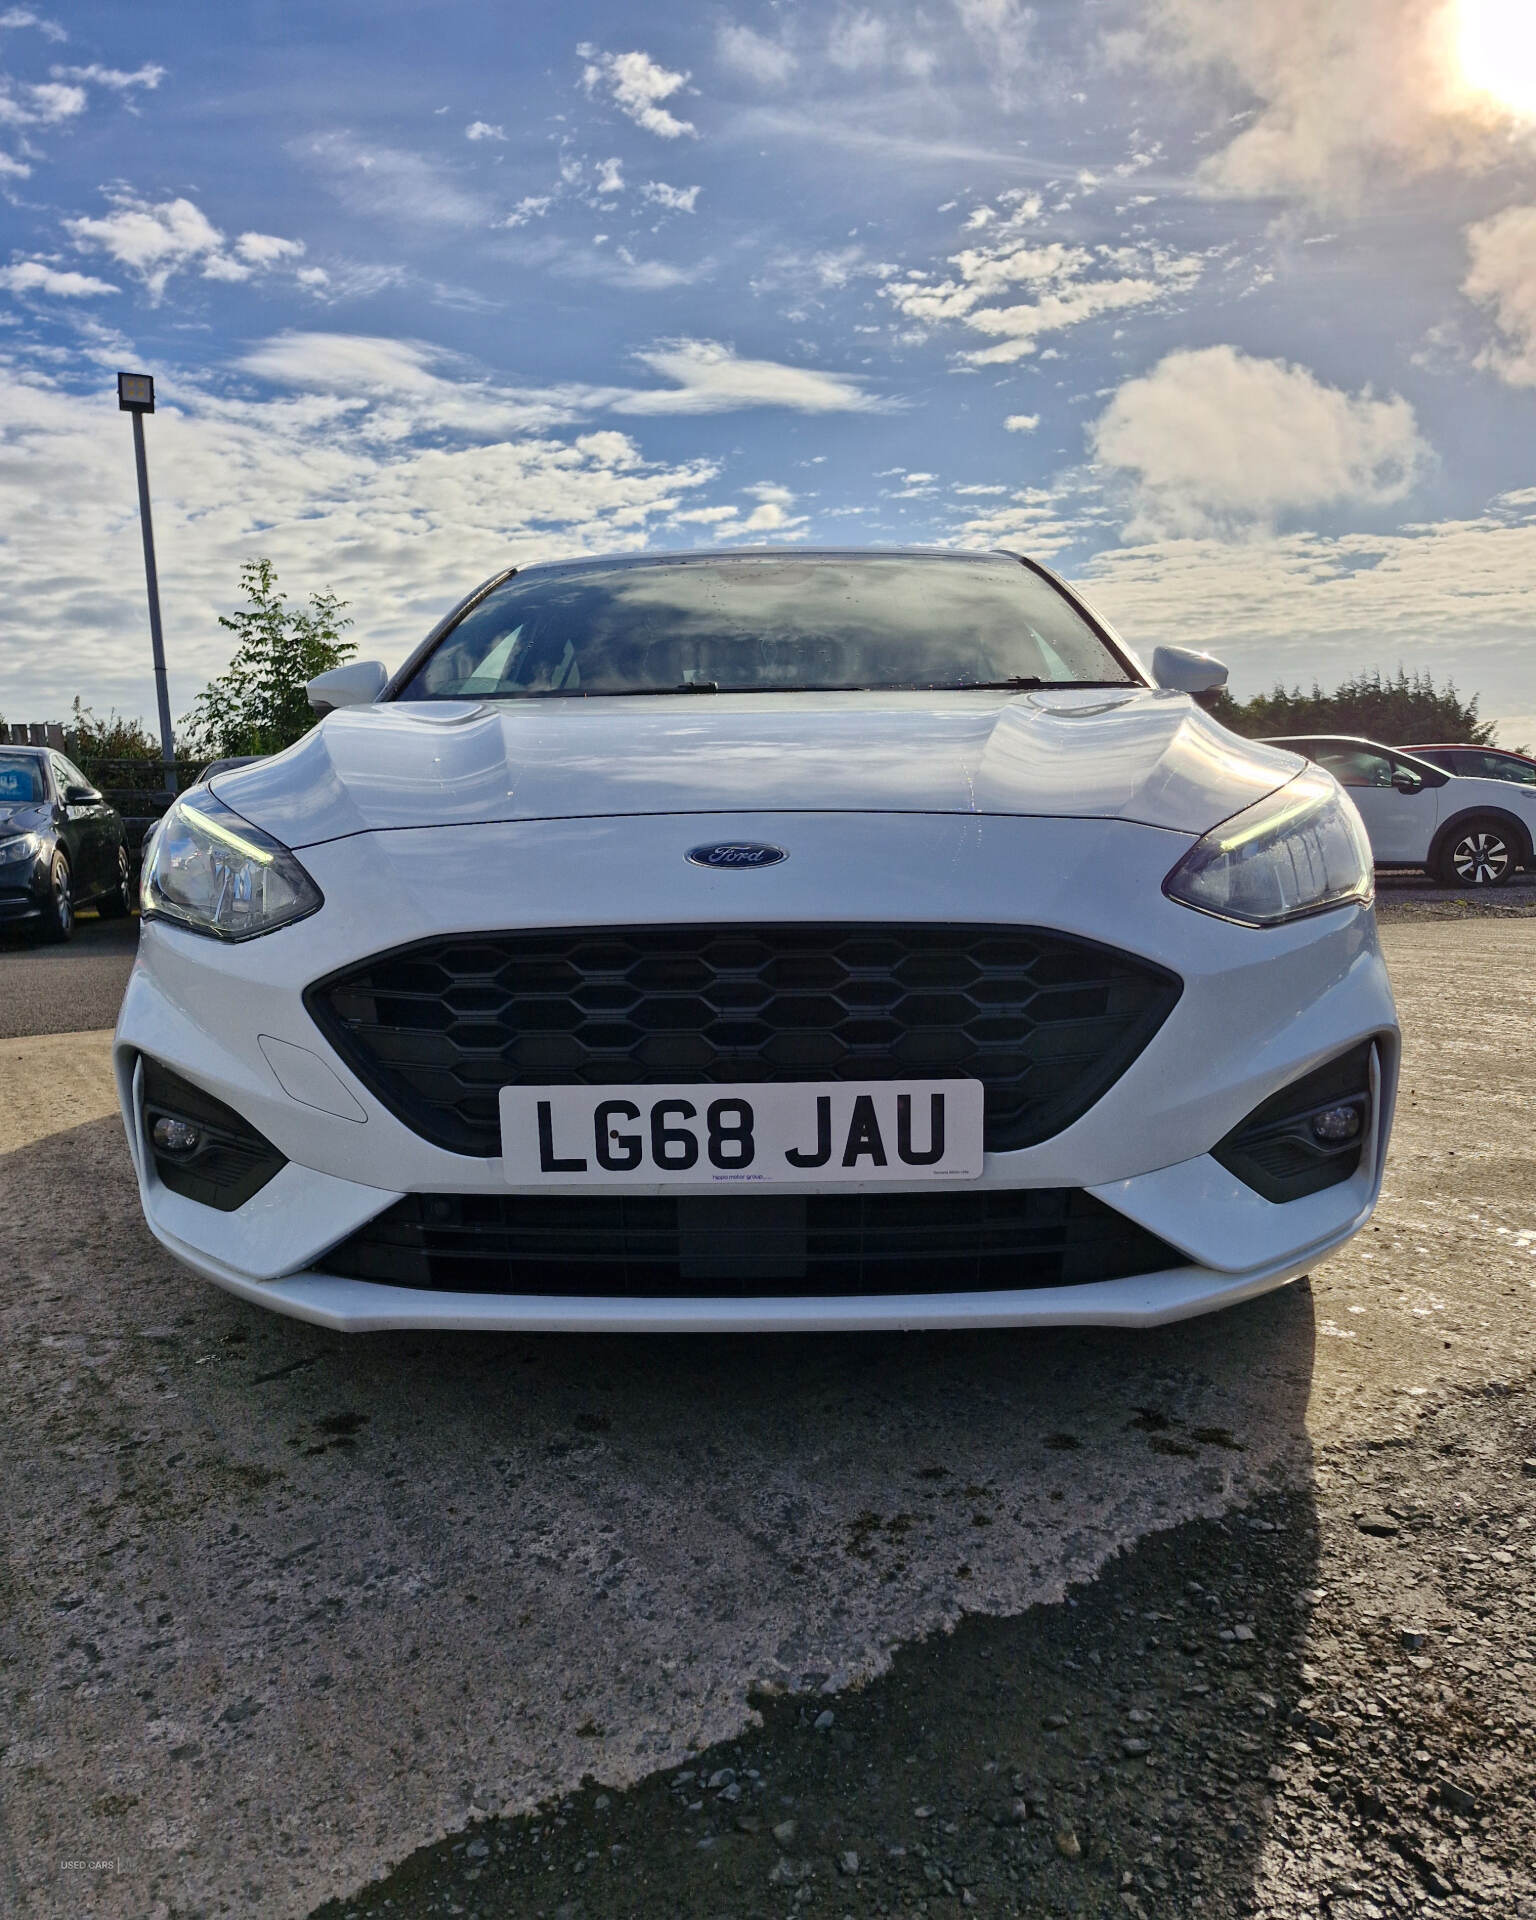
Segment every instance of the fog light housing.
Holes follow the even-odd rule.
[[[203,1140],[203,1130],[192,1122],[178,1116],[162,1115],[153,1122],[151,1137],[155,1151],[183,1157],[196,1153]]]
[[[1356,1105],[1340,1105],[1328,1108],[1311,1116],[1310,1125],[1313,1136],[1320,1142],[1331,1144],[1346,1142],[1355,1139],[1362,1130],[1362,1114]]]

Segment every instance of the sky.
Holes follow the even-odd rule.
[[[114,401],[117,369],[153,372],[160,405],[146,427],[174,712],[227,664],[242,563],[267,555],[291,597],[329,589],[348,602],[360,654],[395,665],[446,609],[500,567],[575,554],[750,544],[1007,546],[1071,577],[1137,648],[1190,644],[1226,659],[1237,694],[1402,666],[1477,693],[1506,743],[1536,740],[1536,10],[1525,0],[899,0],[875,7],[773,0],[567,5],[152,0],[42,8],[0,0],[0,713],[12,721],[63,717],[73,700],[152,718],[154,701],[130,427]]]

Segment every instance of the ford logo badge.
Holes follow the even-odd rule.
[[[756,869],[776,865],[788,858],[787,851],[773,844],[749,842],[721,842],[697,846],[687,851],[686,858],[692,864],[713,869]]]

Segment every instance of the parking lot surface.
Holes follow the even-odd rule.
[[[137,948],[138,918],[104,920],[89,912],[79,918],[73,940],[65,945],[30,945],[14,933],[0,936],[0,1040],[21,1036],[85,1031],[114,1026]]]
[[[10,1094],[0,1118],[0,1273],[8,1389],[0,1468],[7,1489],[6,1603],[0,1610],[0,1906],[43,1915],[406,1913],[578,1915],[897,1912],[1374,1914],[1535,1912],[1530,1634],[1536,1187],[1531,1160],[1535,932],[1506,898],[1494,914],[1385,906],[1383,934],[1406,1031],[1404,1086],[1386,1194],[1374,1226],[1305,1284],[1171,1330],[768,1339],[340,1338],[242,1306],[173,1266],[142,1229],[107,1082],[105,1033],[0,1042]]]

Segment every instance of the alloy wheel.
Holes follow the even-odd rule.
[[[1511,866],[1511,853],[1507,841],[1498,833],[1486,829],[1465,833],[1456,843],[1451,854],[1450,867],[1458,882],[1465,886],[1496,885],[1505,878]]]
[[[60,938],[67,939],[73,930],[74,918],[72,879],[68,862],[58,858],[54,863],[51,877],[56,929]]]

